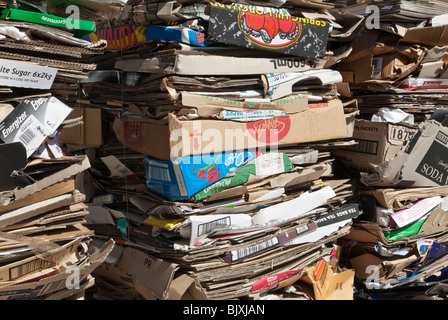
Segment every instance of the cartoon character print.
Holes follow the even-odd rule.
[[[297,21],[292,21],[292,19],[278,19],[273,14],[269,13],[260,14],[248,12],[244,12],[240,19],[241,29],[244,35],[263,39],[266,44],[270,44],[277,35],[282,39],[293,40],[297,37],[300,31],[300,27]]]

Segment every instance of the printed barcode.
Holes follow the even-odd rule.
[[[155,180],[170,181],[170,177],[169,170],[164,168],[156,167],[149,167],[149,176],[150,178]]]
[[[12,268],[10,270],[10,280],[13,280],[21,277],[32,272],[53,266],[54,265],[52,262],[43,260],[41,259],[37,259],[32,261],[31,261]]]
[[[309,230],[308,225],[304,225],[304,226],[296,228],[297,235],[298,234],[300,234],[308,230],[308,228]]]
[[[21,141],[25,146],[30,144],[31,141],[36,137],[35,133],[30,129],[32,128],[28,128],[28,129],[24,131],[20,137],[19,137]]]
[[[266,249],[275,245],[279,243],[279,241],[277,237],[272,239],[271,239],[259,244],[246,248],[235,250],[231,252],[232,257],[232,261],[234,261],[240,259]]]
[[[221,228],[225,228],[230,226],[231,224],[230,217],[226,217],[198,225],[198,236],[204,235],[205,234],[210,233],[214,230]]]
[[[358,145],[354,148],[357,152],[369,154],[376,155],[378,151],[378,141],[374,141],[368,140],[357,139]]]

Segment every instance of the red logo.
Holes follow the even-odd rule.
[[[283,139],[288,133],[290,129],[291,125],[289,116],[282,116],[269,119],[256,121],[252,122],[248,122],[246,126],[252,136],[258,141],[265,143],[274,143],[279,141]]]
[[[279,14],[267,13],[262,13],[246,11],[241,13],[238,18],[239,26],[241,31],[248,40],[260,46],[272,48],[283,48],[291,45],[297,41],[301,34],[302,27],[296,18]]]

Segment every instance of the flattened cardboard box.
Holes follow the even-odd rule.
[[[123,249],[121,245],[115,247],[122,250],[114,263],[107,261],[96,270],[93,275],[106,278],[118,284],[131,287],[147,300],[152,300],[156,299],[163,300],[181,299],[188,295],[204,298],[199,288],[190,277],[185,277],[177,273],[178,265],[158,258],[144,251],[135,248],[127,247]]]
[[[285,98],[267,102],[255,102],[230,100],[222,97],[205,95],[191,93],[186,91],[181,91],[181,101],[182,105],[187,107],[196,108],[199,116],[204,117],[212,116],[213,115],[224,110],[232,110],[239,111],[243,110],[247,111],[256,110],[274,110],[283,111],[289,114],[305,111],[308,109],[308,96],[306,95],[299,94]]]
[[[7,264],[0,267],[0,282],[24,282],[31,277],[35,278],[38,273],[43,270],[54,268],[55,270],[63,264],[68,262],[70,257],[75,255],[82,239],[81,237],[59,247],[53,243],[52,249],[59,250],[58,258],[57,261],[53,261],[38,257],[36,255]],[[48,243],[37,238],[28,237],[31,245],[38,246],[41,242],[43,246],[47,246],[50,248]]]
[[[21,284],[7,286],[0,288],[0,300],[12,300],[29,299],[41,296],[67,288],[67,284],[69,284],[68,278],[74,274],[70,272],[63,272],[50,276],[34,281]],[[80,283],[89,276],[91,272],[95,270],[106,258],[114,246],[115,242],[111,239],[101,248],[90,256],[87,261],[80,266],[79,273],[80,277],[79,282]]]
[[[196,54],[188,50],[184,50],[187,52],[181,52],[152,57],[145,59],[131,59],[116,61],[115,68],[127,72],[158,73],[185,75],[243,75],[286,72],[300,72],[310,70],[314,64],[312,61],[299,57],[275,57],[269,58],[259,57],[255,58],[251,57],[245,57]]]
[[[374,122],[360,119],[355,121],[353,133],[353,138],[359,144],[345,149],[337,149],[333,152],[336,157],[348,166],[356,170],[360,168],[370,171],[373,170],[372,165],[378,165],[396,156],[403,146],[407,144],[418,130],[416,125],[401,123],[397,124],[384,122]]]
[[[69,157],[65,159],[60,158],[60,161],[66,161],[70,164],[65,168],[59,171],[49,175],[33,183],[22,188],[17,188],[13,190],[6,191],[0,192],[0,206],[6,206],[11,203],[13,203],[26,198],[42,190],[65,180],[76,175],[76,174],[81,172],[90,168],[90,164],[89,160],[87,156],[78,156],[74,157]]]
[[[308,110],[294,114],[270,119],[244,123],[228,120],[190,120],[180,121],[172,114],[161,121],[155,121],[138,117],[115,117],[113,128],[119,141],[128,147],[144,154],[152,156],[161,160],[169,160],[189,155],[206,154],[227,151],[250,149],[258,147],[277,146],[342,138],[349,137],[342,103],[338,98],[328,102],[309,105]]]
[[[369,186],[395,186],[418,187],[429,187],[444,186],[448,185],[448,128],[433,120],[421,123],[419,130],[415,135],[408,145],[406,149],[402,150],[396,157],[381,165],[375,167],[375,173],[370,174],[364,173],[361,174],[361,182]]]
[[[243,151],[224,153],[209,155],[201,155],[184,158],[179,158],[174,161],[162,161],[148,156],[145,158],[146,182],[149,190],[170,199],[187,199],[194,194],[224,177],[249,161],[257,157],[258,152],[241,150]]]
[[[243,7],[232,5],[227,5],[211,2],[209,33],[213,40],[228,44],[255,49],[271,51],[308,58],[315,58],[319,59],[325,56],[329,32],[329,24],[324,21],[296,17],[285,15],[279,13],[265,12],[263,9]]]
[[[439,26],[419,28],[413,28],[409,29],[401,40],[401,42],[415,43],[430,46],[444,46],[448,45],[448,25],[443,25]]]

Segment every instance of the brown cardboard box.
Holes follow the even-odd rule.
[[[304,111],[308,109],[308,96],[301,94],[293,95],[288,97],[267,102],[251,102],[231,100],[217,96],[202,95],[183,91],[181,94],[181,101],[183,106],[197,109],[197,114],[201,117],[210,117],[219,112],[225,110],[242,111],[265,110],[279,110],[290,114]]]
[[[353,132],[353,139],[359,144],[345,149],[338,149],[334,151],[335,156],[350,168],[356,170],[363,169],[369,171],[373,170],[372,165],[378,165],[396,156],[403,146],[408,143],[417,131],[417,126],[405,123],[373,122],[368,120],[356,119]]]
[[[398,44],[397,38],[393,38],[385,37],[378,33],[373,31],[355,39],[353,42],[353,49],[349,56],[342,60],[339,70],[345,82],[354,83],[358,84],[371,80],[381,80],[396,81],[404,78],[416,70],[428,49],[414,44]]]
[[[401,40],[401,42],[405,42],[425,45],[428,46],[443,46],[448,45],[448,25],[443,25],[439,26],[419,28],[412,28],[407,31],[404,36]]]
[[[70,284],[74,274],[68,268],[66,271],[62,270],[56,274],[37,279],[19,284],[13,284],[5,286],[0,289],[0,300],[8,300],[29,299],[38,297],[67,288],[67,284]],[[98,250],[89,256],[79,267],[79,283],[81,283],[102,263],[113,248],[115,243],[111,238]]]
[[[300,72],[309,70],[315,65],[312,60],[299,57],[292,57],[288,56],[282,57],[262,57],[232,56],[213,54],[201,54],[195,51],[183,50],[179,50],[173,53],[155,56],[144,59],[128,59],[115,62],[115,68],[127,72],[160,73],[183,75],[247,75],[269,73],[294,72]]]
[[[66,118],[67,120],[82,117],[83,124],[69,128],[65,128],[61,130],[61,141],[65,143],[71,144],[91,146],[100,146],[102,143],[102,125],[101,110],[100,108],[78,107],[72,107],[73,110],[70,115]]]
[[[353,300],[353,296],[354,270],[348,270],[335,274],[333,272],[329,264],[324,259],[320,259],[315,265],[305,268],[305,274],[296,285],[298,286],[316,300]],[[306,283],[312,287],[312,291],[300,284],[300,282]]]
[[[117,245],[114,255],[118,258],[113,264],[109,260],[94,271],[94,276],[108,280],[119,285],[123,285],[130,288],[146,300],[170,300],[193,299],[201,300],[205,298],[197,281],[188,275],[178,272],[179,266],[174,263],[160,259],[141,249]]]
[[[335,139],[349,137],[342,103],[338,98],[328,102],[309,105],[308,110],[298,113],[269,119],[243,123],[229,120],[180,120],[172,114],[160,121],[128,116],[116,117],[113,128],[119,141],[128,147],[144,154],[152,156],[161,160],[168,160],[189,155],[227,151],[259,147],[259,148]]]
[[[407,146],[400,151],[397,156],[375,167],[375,172],[370,174],[366,173],[361,173],[361,182],[366,185],[371,186],[391,186],[422,187],[431,187],[444,186],[448,185],[448,162],[447,158],[448,134],[448,128],[436,121],[430,120],[420,124],[419,129]]]
[[[373,57],[373,65],[374,67],[372,75],[372,79],[386,80],[393,79],[400,75],[403,72],[410,68],[413,68],[415,64],[412,60],[407,57],[399,52],[392,52]]]
[[[28,164],[28,168],[33,165],[46,164],[49,166],[58,164],[59,163],[66,166],[58,171],[42,176],[40,180],[35,181],[31,184],[21,188],[0,192],[0,212],[4,212],[20,206],[27,205],[38,200],[46,199],[44,193],[48,191],[47,188],[63,182],[81,172],[90,168],[90,163],[87,156],[76,156],[72,157],[67,157],[54,160],[48,160],[36,159]],[[30,202],[28,198],[34,196],[34,200]],[[58,188],[63,188],[60,184]]]

